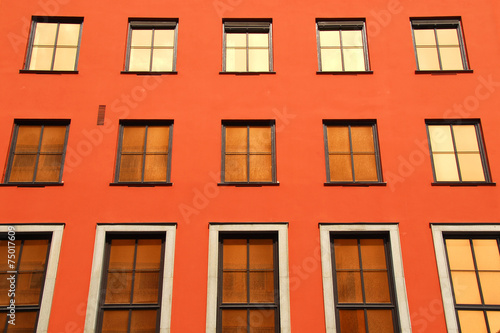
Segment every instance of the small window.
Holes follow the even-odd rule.
[[[432,160],[435,182],[456,182],[460,183],[473,182],[491,182],[489,175],[480,127],[479,121],[456,120],[443,122],[427,121],[427,129]]]
[[[382,176],[378,143],[377,130],[375,121],[324,121],[324,135],[327,171],[327,183],[375,183],[382,182]]]
[[[173,121],[159,121],[151,122],[137,121],[127,122],[123,121],[120,125],[120,133],[115,180],[116,183],[170,183],[170,178],[171,148]]]
[[[271,21],[266,21],[262,22],[256,21],[242,22],[244,21],[226,21],[224,24],[224,41],[223,72],[272,72],[272,48]]]
[[[365,20],[349,20],[333,21],[317,21],[317,36],[318,48],[319,72],[362,72],[370,70],[368,56],[367,42],[365,24]]]
[[[418,71],[442,71],[449,70],[454,71],[469,70],[460,19],[411,19],[417,66]]]
[[[69,121],[49,121],[45,122],[33,121],[16,121],[13,136],[8,165],[5,179],[5,183],[61,183],[66,148],[69,129]]]
[[[175,72],[176,68],[177,27],[177,20],[156,20],[152,21],[131,19],[129,23],[129,31],[127,51],[126,72]]]
[[[274,121],[254,121],[250,122],[230,121],[224,121],[222,125],[222,149],[223,153],[222,160],[222,183],[276,183],[275,142],[275,128]]]
[[[76,71],[77,67],[80,43],[83,18],[47,17],[33,17],[28,53],[25,65],[25,70],[36,71]]]

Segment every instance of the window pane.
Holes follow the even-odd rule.
[[[28,273],[20,273],[17,275],[16,284],[15,297],[16,305],[38,305],[39,303],[43,284],[44,272]]]
[[[266,155],[250,155],[250,182],[272,182],[273,178],[272,177],[272,154]]]
[[[145,269],[152,269],[159,270],[161,265],[161,249],[162,239],[138,239],[137,244],[136,269],[140,270]]]
[[[500,258],[499,249],[498,245],[497,240],[491,239],[474,239],[473,242],[474,249],[477,266],[479,270],[500,270]]]
[[[36,28],[33,45],[55,45],[55,41],[57,29],[57,23],[45,23],[37,22],[36,24]]]
[[[51,70],[52,61],[54,49],[53,47],[41,47],[33,46],[30,63],[29,70]]]
[[[421,47],[417,47],[417,51],[418,65],[419,70],[440,70],[439,60],[438,58],[437,49],[435,48]]]
[[[65,139],[66,133],[66,126],[44,126],[44,128],[41,146],[40,152],[63,152],[64,148]]]
[[[350,155],[329,155],[330,175],[330,181],[334,182],[335,181],[346,181],[353,182],[352,171],[352,161]]]
[[[463,151],[468,152],[475,151],[479,151],[478,143],[477,138],[476,131],[476,127],[473,125],[453,125],[453,130],[455,141],[457,151]]]
[[[250,301],[252,303],[274,303],[274,273],[271,269],[271,271],[251,271],[249,275]]]
[[[129,270],[133,269],[133,265],[135,248],[135,239],[112,239],[111,242],[111,248],[110,253],[109,266],[108,266],[110,270]]]
[[[359,260],[358,244],[356,239],[334,239],[335,265],[337,270],[344,269],[360,269]]]
[[[223,270],[230,269],[247,270],[247,239],[223,239]]]
[[[247,303],[248,298],[247,295],[247,274],[246,270],[242,271],[223,271],[223,278],[222,303]]]
[[[222,333],[247,333],[247,310],[222,310]]]
[[[38,167],[35,181],[40,182],[58,182],[60,177],[60,172],[62,161],[62,155],[59,154],[55,155],[39,155]]]
[[[172,71],[173,69],[173,49],[154,49],[153,54],[152,71]]]
[[[375,155],[353,155],[354,165],[355,181],[377,181],[378,179],[376,164],[376,160]]]
[[[133,273],[125,271],[115,271],[113,272],[108,272],[105,300],[105,304],[130,304],[131,298],[132,285]]]
[[[456,302],[458,304],[481,304],[477,280],[475,272],[452,271],[451,273],[452,279]]]
[[[150,66],[151,50],[149,49],[131,49],[130,54],[129,72],[130,71],[148,71],[150,70]]]
[[[269,50],[267,49],[251,49],[247,52],[249,52],[249,71],[260,71],[262,72],[269,71]]]
[[[324,71],[343,71],[342,67],[341,50],[339,49],[321,49],[321,70]]]
[[[58,48],[60,47],[56,48],[56,54],[55,56],[53,70],[75,70],[76,57],[77,53],[77,48]]]
[[[226,155],[225,158],[225,179],[224,177],[225,182],[247,182],[247,155]]]
[[[330,126],[327,128],[328,140],[328,148],[329,152],[350,152],[349,129],[347,126]]]
[[[249,266],[251,270],[256,269],[256,270],[263,269],[269,269],[273,270],[274,268],[273,239],[249,239]]]
[[[487,314],[487,316],[489,324],[490,331],[493,333],[498,333],[499,330],[500,332],[500,311],[488,311]]]
[[[8,333],[18,333],[33,332],[33,330],[36,325],[38,314],[36,311],[29,311],[25,312],[17,311],[16,310],[15,317],[16,315],[15,326],[9,325]]]
[[[347,332],[345,333],[366,333],[365,323],[364,310],[339,310],[340,328],[341,333]]]
[[[226,152],[247,152],[247,126],[236,127],[238,126],[232,126],[230,127],[225,127],[226,134],[226,138],[225,147]]]
[[[433,154],[433,158],[434,166],[436,177],[436,181],[459,181],[456,159],[454,154]]]
[[[330,46],[340,46],[340,31],[336,30],[321,30],[319,33],[320,41],[320,45],[321,47]]]
[[[417,46],[435,46],[436,44],[436,39],[435,34],[433,29],[415,29],[414,31],[415,43]]]
[[[450,267],[450,270],[475,270],[470,245],[469,239],[446,239],[446,246],[448,254],[448,259]]]
[[[246,63],[246,49],[242,49],[226,48],[226,71],[237,72],[242,72],[247,70]]]
[[[374,148],[373,131],[371,126],[352,126],[351,129],[352,143],[352,147],[354,152],[374,152]]]
[[[363,269],[386,269],[387,267],[386,262],[385,247],[383,239],[360,239],[361,250],[361,254]]]
[[[343,50],[344,58],[344,65],[345,71],[366,71],[364,55],[364,50],[362,49],[345,49]]]
[[[9,182],[32,182],[33,178],[36,160],[36,155],[15,155],[13,160],[11,172],[10,173]]]
[[[389,287],[388,275],[387,271],[365,271],[364,269],[363,276],[364,283],[366,302],[369,303],[391,303]]]
[[[470,154],[466,154],[458,153],[458,158],[462,180],[463,181],[485,181],[484,173],[482,165],[481,157],[479,153]]]
[[[144,182],[167,182],[167,169],[168,155],[164,154],[156,155],[150,155],[146,155],[145,163],[144,178]]]
[[[143,158],[142,154],[140,155],[123,155],[122,153],[120,165],[120,169],[119,182],[140,182],[142,177],[142,170]]]
[[[266,33],[249,33],[248,38],[249,43],[249,47],[263,47],[267,48],[269,45],[269,35]]]
[[[459,44],[458,33],[457,29],[438,29],[436,31],[437,33],[437,37],[439,45],[454,45],[458,46]]]
[[[392,313],[392,310],[367,310],[368,329],[370,333],[387,333],[394,332]]]
[[[142,47],[146,47],[151,46],[152,40],[152,30],[148,29],[134,29],[132,30],[131,41],[131,46],[134,47],[140,46]]]
[[[362,287],[361,280],[361,276],[359,271],[341,271],[337,270],[336,275],[337,283],[338,303],[363,303]]]
[[[250,140],[249,141],[249,152],[272,152],[271,127],[267,126],[251,126],[249,129]]]
[[[153,152],[168,152],[169,140],[169,136],[170,126],[149,126],[148,129],[147,142],[146,147],[146,151],[150,153]]]
[[[244,33],[227,33],[226,36],[226,46],[229,47],[246,47],[246,34]]]
[[[440,48],[440,52],[442,67],[443,70],[464,70],[462,59],[460,47],[456,47],[444,47]]]
[[[174,45],[175,34],[175,30],[171,29],[158,29],[160,30],[155,30],[154,35],[154,42],[153,44],[155,47],[160,46],[168,46],[173,47]]]
[[[141,271],[135,273],[133,299],[133,304],[158,304],[159,286],[159,272],[139,272]]]
[[[343,47],[350,46],[363,46],[362,34],[362,30],[344,30],[341,32],[342,38],[342,43]],[[344,52],[346,51],[345,49]]]
[[[130,333],[155,333],[156,331],[157,314],[157,310],[133,310],[131,316]]]
[[[104,311],[103,317],[102,332],[106,333],[127,332],[128,326],[129,311],[128,310],[124,311]]]
[[[459,322],[460,324],[461,333],[487,333],[487,330],[484,315],[482,311],[458,311]]]
[[[275,332],[275,310],[250,310],[250,333],[266,333]]]
[[[124,126],[123,128],[122,149],[121,147],[122,152],[143,152],[144,150],[145,126]]]
[[[49,241],[46,239],[42,239],[30,240],[28,239],[24,241],[21,260],[19,267],[20,271],[35,270],[44,271],[45,267],[47,252]],[[19,253],[17,250],[16,252],[18,255]]]
[[[479,272],[479,277],[482,290],[482,294],[484,299],[484,303],[488,305],[500,305],[500,290],[499,286],[500,278],[500,272]]]
[[[17,136],[15,152],[37,152],[39,144],[41,131],[41,126],[28,126],[20,125],[18,128],[18,132]]]
[[[80,24],[69,24],[61,23],[59,27],[59,30],[57,44],[59,46],[63,45],[66,46],[73,46],[77,47],[78,45],[79,38],[80,32]]]

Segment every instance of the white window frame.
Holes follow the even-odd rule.
[[[291,333],[290,318],[289,270],[288,259],[288,223],[277,224],[259,223],[221,224],[209,224],[208,274],[207,297],[207,306],[206,333],[216,333],[217,316],[218,270],[219,246],[219,236],[220,232],[242,232],[250,234],[253,232],[273,231],[278,233],[278,252],[279,260],[278,264],[279,276],[280,320],[280,333]]]
[[[160,333],[170,333],[173,275],[175,247],[176,225],[125,225],[97,225],[91,277],[87,307],[84,332],[87,333],[92,333],[96,331],[96,327],[99,308],[99,300],[103,270],[103,264],[107,233],[120,232],[133,232],[140,236],[140,233],[151,232],[165,233],[165,244],[164,263],[162,287],[162,298],[160,308]]]
[[[61,248],[64,225],[18,225],[13,224],[9,225],[0,225],[0,233],[7,233],[9,227],[14,227],[16,235],[22,233],[51,233],[49,256],[48,258],[44,284],[43,287],[37,326],[36,333],[47,333],[51,309],[53,298],[60,253]]]
[[[353,232],[360,233],[387,232],[390,243],[390,247],[394,282],[394,288],[396,295],[396,306],[399,318],[400,328],[400,333],[411,333],[411,326],[409,309],[407,297],[399,235],[399,228],[397,224],[320,224],[320,236],[323,286],[325,315],[326,333],[337,333],[336,323],[334,293],[334,287],[331,246],[331,233],[340,232]]]
[[[452,224],[454,225],[431,224],[431,228],[436,256],[437,265],[442,297],[445,318],[448,333],[459,333],[458,324],[454,303],[453,292],[453,288],[451,284],[451,278],[449,271],[446,249],[443,234],[446,233],[467,233],[468,236],[472,236],[479,233],[500,233],[500,224]]]

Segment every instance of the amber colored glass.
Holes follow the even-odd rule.
[[[151,155],[147,154],[145,158],[144,178],[144,182],[166,182],[167,178],[168,155],[164,154],[156,155]]]
[[[459,181],[459,177],[458,172],[456,158],[454,153],[450,153],[442,154],[434,153],[433,156],[434,169],[436,178],[436,181]]]
[[[453,130],[455,141],[457,151],[468,152],[479,152],[479,149],[477,136],[476,129],[475,125],[453,125]]]
[[[482,311],[469,311],[458,311],[458,315],[461,333],[488,333],[487,329],[484,314]]]
[[[37,322],[38,312],[36,311],[16,311],[15,316],[15,325],[9,325],[8,333],[22,333],[33,332]]]
[[[0,306],[5,306],[9,305],[10,299],[8,295],[8,291],[10,288],[10,281],[6,279],[11,277],[11,274],[2,274],[4,273],[0,274]],[[0,316],[0,317],[4,317],[2,316]]]
[[[252,154],[252,152],[260,152],[258,153],[266,152],[270,153],[272,148],[271,141],[271,126],[253,126],[249,128],[249,150]]]
[[[328,126],[327,128],[328,144],[328,148],[329,152],[337,152],[350,153],[351,149],[350,150],[349,130],[348,126]]]
[[[22,153],[29,152],[36,153],[40,144],[41,126],[20,125],[18,128],[15,151],[17,153],[24,152]]]
[[[363,310],[339,310],[340,332],[343,333],[366,333],[365,318]]]
[[[337,270],[344,269],[360,269],[359,259],[359,255],[357,239],[334,239],[335,264]]]
[[[250,303],[274,303],[274,273],[271,269],[271,271],[252,271],[249,273]]]
[[[127,332],[128,326],[129,312],[128,310],[120,311],[108,310],[103,312],[103,319],[102,328],[101,332],[106,333]]]
[[[169,126],[149,126],[147,133],[147,139],[146,150],[148,153],[155,152],[168,152],[169,142],[169,133],[170,129]]]
[[[43,284],[44,272],[26,273],[18,273],[16,281],[16,297],[15,297],[17,305],[35,305],[39,304],[40,296],[42,289]]]
[[[62,162],[62,154],[48,155],[40,154],[38,162],[38,166],[36,175],[35,180],[37,182],[57,182],[59,181]]]
[[[149,269],[155,269],[159,270],[161,263],[161,251],[162,239],[139,239],[137,242],[136,270]]]
[[[1,315],[0,318],[0,328],[6,327],[5,326],[7,320],[7,316],[5,315]],[[0,305],[3,305],[3,303],[0,303]],[[3,296],[0,296],[0,300],[2,297]]]
[[[363,274],[366,302],[369,303],[391,303],[389,287],[388,275],[387,271],[365,271],[364,269]]]
[[[222,333],[247,333],[247,322],[248,324],[247,315],[247,310],[222,310]]]
[[[129,152],[142,153],[144,150],[144,141],[146,130],[145,126],[123,126],[122,152]]]
[[[459,304],[481,304],[481,302],[476,275],[475,271],[451,271],[451,273],[454,291],[456,303]]]
[[[249,264],[250,270],[269,269],[274,269],[273,243],[273,239],[249,239]]]
[[[484,299],[484,303],[488,305],[500,305],[500,271],[492,272],[483,272],[479,271],[479,278],[481,286],[482,294]]]
[[[160,272],[136,272],[134,281],[133,302],[135,304],[154,304],[158,303],[159,280]]]
[[[247,182],[247,154],[241,155],[234,155],[226,154],[225,159],[225,176],[224,178],[225,182]]]
[[[500,330],[500,311],[487,311],[487,315],[490,331],[490,332],[494,333],[498,333]]]
[[[268,154],[264,155],[249,155],[250,173],[250,177],[249,181],[254,182],[272,182],[272,154]]]
[[[8,241],[6,240],[0,240],[0,255],[5,257],[6,258],[7,258],[8,252]],[[0,260],[0,272],[10,270],[9,268],[8,261],[6,260]],[[1,279],[0,281],[0,287],[1,285]],[[17,251],[14,253],[18,253]]]
[[[440,47],[440,53],[442,68],[444,70],[463,70],[464,68],[461,50],[459,46],[454,47]]]
[[[157,310],[133,310],[131,314],[130,333],[153,333],[157,332],[156,328],[157,320]]]
[[[371,126],[352,126],[351,128],[352,148],[353,152],[374,152],[374,148],[373,131]]]
[[[40,151],[43,152],[57,152],[62,153],[64,149],[64,145],[67,126],[44,126],[43,134]]]
[[[473,242],[474,250],[477,266],[479,270],[493,270],[500,271],[500,256],[498,244],[497,240],[493,239],[474,239]]]
[[[222,299],[223,303],[247,303],[248,299],[247,292],[247,271],[223,271],[223,280]]]
[[[485,179],[483,167],[481,157],[479,152],[475,153],[458,153],[458,160],[460,168],[460,172],[462,177],[462,181],[485,181]]]
[[[329,156],[330,176],[330,181],[334,182],[336,181],[353,182],[352,169],[352,159],[350,154],[341,155],[333,154]]]
[[[361,256],[364,270],[369,269],[386,269],[387,267],[384,239],[360,239],[361,252]]]
[[[223,239],[223,269],[236,269],[240,270],[242,269],[247,270],[247,239]]]
[[[264,333],[275,332],[275,310],[250,310],[249,319],[250,333]]]
[[[223,239],[223,303],[247,303],[247,239]]]
[[[117,270],[115,269],[124,270],[133,270],[133,265],[135,249],[135,239],[111,239],[111,246],[109,264],[109,270]]]
[[[226,138],[225,136],[226,141],[225,148],[226,152],[247,152],[247,126],[225,126],[226,134]]]
[[[47,46],[33,46],[31,53],[31,59],[29,67],[30,70],[51,70],[54,50],[54,46],[45,47]]]
[[[36,22],[36,28],[34,40],[34,45],[55,45],[56,39],[56,35],[58,23],[50,23]]]
[[[24,241],[22,254],[21,261],[19,267],[20,271],[34,270],[43,271],[45,267],[47,252],[49,241],[46,239],[42,239],[32,240],[28,239]]]
[[[363,299],[361,279],[361,275],[359,271],[337,271],[336,274],[337,285],[338,301],[340,303],[363,303]]]
[[[76,58],[77,54],[77,47],[57,47],[55,52],[56,52],[54,59],[53,70],[70,71],[75,69]]]
[[[368,328],[369,333],[389,333],[394,332],[392,313],[392,310],[367,310],[367,314]]]
[[[355,178],[356,181],[377,181],[378,179],[376,161],[375,155],[362,155],[354,154],[353,158]]]
[[[133,273],[125,271],[119,271],[117,272],[108,272],[105,300],[106,304],[130,304],[131,300],[132,283]]]
[[[142,178],[142,166],[144,158],[142,154],[122,154],[120,162],[119,181],[122,182],[140,182]]]
[[[445,239],[448,254],[448,258],[450,270],[475,270],[474,265],[470,243],[469,239]]]

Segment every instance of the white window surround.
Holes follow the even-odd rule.
[[[288,223],[277,224],[263,223],[241,223],[239,224],[210,224],[209,229],[208,277],[207,296],[207,306],[206,333],[215,333],[217,320],[217,299],[219,243],[219,232],[245,232],[250,233],[254,232],[273,231],[278,233],[279,278],[280,308],[280,333],[291,333],[290,320],[290,306],[289,283],[288,250]]]
[[[432,232],[440,283],[446,324],[448,333],[459,333],[458,322],[456,315],[450,275],[449,270],[445,245],[443,235],[443,233],[465,233],[469,236],[479,233],[493,232],[497,234],[500,233],[500,224],[452,224],[431,224],[431,228]]]
[[[170,333],[171,312],[173,277],[176,225],[141,225],[123,224],[121,225],[97,225],[91,276],[84,331],[86,333],[93,333],[96,329],[97,317],[99,306],[99,299],[102,277],[102,271],[106,239],[106,234],[114,232],[133,232],[139,235],[143,232],[152,232],[165,233],[165,244],[164,265],[162,287],[162,297],[160,309],[161,313],[160,322],[160,333]]]
[[[411,333],[411,327],[410,316],[405,283],[399,234],[399,229],[397,224],[377,224],[371,223],[369,224],[320,224],[320,236],[323,286],[325,315],[326,333],[337,333],[336,325],[333,280],[332,262],[331,243],[330,234],[337,232],[353,232],[360,233],[387,232],[389,237],[393,271],[394,275],[394,287],[396,295],[397,311],[399,316],[400,330],[401,333]]]
[[[20,225],[12,224],[8,225],[0,225],[0,233],[8,233],[8,227],[14,227],[16,234],[21,233],[46,233],[50,231],[51,235],[49,255],[47,264],[45,280],[43,288],[36,333],[47,333],[53,297],[56,278],[63,233],[64,225]]]

